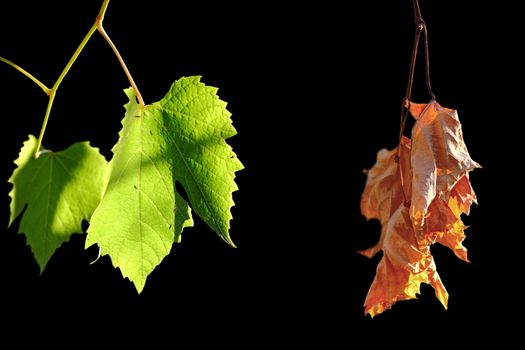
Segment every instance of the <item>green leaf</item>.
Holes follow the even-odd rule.
[[[217,89],[203,85],[198,77],[180,78],[174,83],[168,93],[161,101],[145,107],[139,106],[131,88],[125,91],[129,99],[119,140],[113,149],[114,156],[110,163],[111,174],[107,190],[91,221],[85,247],[97,243],[101,249],[101,254],[109,254],[115,267],[120,268],[124,277],[128,277],[135,285],[138,291],[142,291],[147,277],[170,251],[173,242],[180,242],[182,229],[193,224],[189,204],[176,192],[176,181],[180,182],[185,189],[195,212],[230,245],[234,246],[229,235],[230,210],[233,205],[232,193],[238,189],[234,181],[235,172],[243,168],[235,154],[224,140],[236,134],[224,102],[216,96]]]
[[[216,94],[218,89],[201,84],[199,75],[180,79],[173,84],[168,93],[163,99],[146,109],[144,117],[154,120],[160,138],[162,138],[166,154],[172,164],[174,178],[181,183],[187,192],[192,207],[203,220],[230,245],[234,246],[229,235],[229,223],[232,218],[230,208],[234,205],[232,193],[238,189],[234,180],[236,171],[242,170],[243,166],[232,149],[224,140],[237,134],[230,119],[231,114],[227,111],[225,102],[220,100]]]
[[[101,199],[107,179],[107,162],[97,149],[90,146],[87,142],[77,143],[60,152],[42,151],[38,158],[34,157],[38,141],[31,134],[24,144],[18,158],[14,163],[18,166],[8,181],[14,186],[9,195],[11,199],[10,207],[11,211],[9,226],[17,218],[27,205],[19,226],[19,232],[24,233],[42,272],[54,252],[74,233],[82,233],[81,222],[90,218]]]

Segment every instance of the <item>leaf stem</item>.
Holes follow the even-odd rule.
[[[57,79],[55,83],[49,92],[49,99],[39,137],[37,141],[37,145],[34,157],[37,158],[40,153],[41,146],[48,122],[50,114],[56,93],[60,85],[67,74],[84,48],[91,37],[96,30],[96,23],[91,26],[88,32],[79,45]]]
[[[111,0],[104,0],[100,10],[98,14],[97,18],[100,17],[102,21],[103,20],[105,13],[109,4],[109,1]]]
[[[88,32],[80,44],[75,51],[73,55],[65,67],[55,83],[52,89],[56,91],[60,85],[74,63],[95,31],[96,31],[96,26],[92,25]]]
[[[35,83],[36,84],[47,94],[45,95],[50,95],[51,91],[48,87],[35,77],[31,74],[13,62],[0,56],[0,62],[3,62],[7,64],[20,72]]]
[[[98,30],[113,50],[119,61],[134,91],[141,106],[145,106],[144,101],[129,71],[117,49],[105,31],[102,24],[110,0],[104,0],[95,22],[90,28],[88,32],[76,50],[51,89],[44,90],[49,96],[49,100],[37,144],[35,156],[36,158],[40,153],[40,149],[42,146],[42,142],[48,122],[54,99],[59,86],[92,36],[94,32]]]
[[[97,18],[96,25],[99,32],[109,45],[113,51],[121,65],[136,96],[140,105],[143,107],[146,105],[139,90],[131,74],[118,50],[106,32],[103,26],[103,16],[98,16]],[[110,0],[105,0],[108,2]]]
[[[95,22],[90,28],[88,32],[79,45],[57,79],[52,88],[49,88],[28,72],[9,60],[8,60],[0,56],[0,61],[5,63],[16,69],[34,82],[49,96],[49,100],[39,136],[34,156],[36,159],[40,153],[43,139],[49,119],[56,93],[63,80],[96,30],[100,31],[99,32],[107,42],[117,57],[133,89],[141,106],[145,106],[144,101],[122,57],[108,35],[105,31],[102,23],[109,4],[109,0],[104,0]]]
[[[419,0],[412,0],[414,9],[415,27],[415,36],[408,79],[406,93],[401,105],[400,131],[399,132],[399,143],[401,141],[408,117],[410,101],[412,92],[413,81],[419,44],[422,31],[425,37],[424,39],[426,82],[428,92],[432,100],[436,98],[431,88],[430,75],[430,70],[428,42],[428,34],[426,24],[422,17],[419,4]]]
[[[49,96],[49,99],[45,114],[44,119],[39,136],[37,141],[37,145],[36,150],[34,156],[37,159],[41,152],[42,142],[43,138],[49,118],[52,107],[56,93],[56,90],[51,89]]]

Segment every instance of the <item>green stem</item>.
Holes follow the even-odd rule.
[[[100,10],[97,17],[101,18],[101,20],[103,19],[108,6],[110,0],[104,0]]]
[[[42,141],[46,128],[49,118],[53,103],[56,94],[56,90],[52,89],[50,94],[49,96],[49,100],[41,129],[37,143],[36,152],[34,156],[37,159],[40,154],[40,150],[42,145]]]
[[[88,32],[59,76],[52,88],[49,88],[25,70],[14,63],[4,58],[0,57],[0,61],[5,63],[16,69],[37,84],[49,97],[49,99],[44,119],[39,136],[34,157],[37,158],[40,153],[42,146],[42,142],[49,119],[56,93],[61,83],[94,33],[97,29],[110,46],[117,57],[134,91],[141,106],[145,106],[144,101],[122,57],[108,35],[105,31],[102,24],[104,17],[106,11],[110,0],[104,0],[95,22],[90,28]]]
[[[36,84],[48,95],[50,95],[51,91],[48,87],[35,77],[31,74],[13,62],[9,60],[2,57],[0,57],[0,62],[3,62],[7,64],[20,72],[35,83]]]
[[[35,153],[35,158],[37,158],[40,153],[41,148],[43,139],[48,122],[50,114],[56,93],[60,85],[72,66],[75,62],[78,57],[97,28],[95,23],[93,24],[84,38],[79,45],[75,51],[73,55],[61,73],[53,86],[50,90],[48,104],[39,136]]]
[[[82,41],[65,67],[55,83],[52,88],[52,90],[56,91],[66,75],[80,54],[91,37],[96,30],[96,25],[94,24],[89,30],[87,34]]]
[[[97,20],[91,27],[86,35],[63,70],[55,83],[51,89],[49,89],[49,99],[47,107],[46,112],[37,143],[36,151],[34,155],[36,159],[40,153],[41,148],[43,139],[56,93],[60,85],[74,63],[90,39],[93,34],[97,29],[99,20],[99,18],[103,18],[108,6],[110,0],[104,0],[98,15]]]

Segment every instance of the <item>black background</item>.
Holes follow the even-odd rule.
[[[334,3],[285,5],[273,1],[241,4],[113,0],[106,15],[105,28],[122,53],[147,103],[161,99],[172,82],[181,76],[202,75],[205,83],[219,88],[219,96],[227,102],[239,134],[229,141],[247,169],[238,174],[231,234],[239,249],[230,249],[201,221],[184,233],[183,240],[151,275],[141,296],[112,266],[108,256],[89,266],[97,254],[96,249],[83,250],[84,235],[75,235],[57,251],[41,276],[23,235],[17,235],[17,224],[7,230],[10,185],[6,184],[20,148],[29,133],[38,134],[48,98],[32,83],[7,65],[0,65],[1,137],[2,143],[1,172],[0,276],[2,331],[17,327],[20,331],[53,329],[62,336],[74,330],[87,339],[101,336],[146,337],[145,327],[165,335],[159,339],[177,342],[178,337],[192,331],[202,334],[192,340],[277,344],[320,341],[348,346],[356,341],[406,343],[407,339],[447,340],[459,334],[465,340],[493,338],[503,342],[512,338],[510,314],[520,308],[512,280],[520,230],[508,211],[516,174],[510,170],[509,123],[519,116],[511,104],[518,76],[517,41],[510,36],[518,25],[511,20],[512,10],[478,2],[422,1],[422,10],[429,29],[432,84],[440,104],[458,109],[470,155],[484,167],[470,176],[481,206],[472,207],[466,243],[472,263],[467,265],[441,246],[432,247],[439,273],[450,294],[449,310],[445,312],[426,284],[419,300],[402,302],[373,320],[364,316],[362,306],[380,257],[369,260],[354,252],[372,245],[379,236],[379,223],[366,221],[359,212],[359,199],[366,179],[361,170],[372,166],[379,148],[393,148],[397,140],[400,102],[404,94],[413,38],[413,14],[410,0],[341,4]],[[109,160],[127,100],[121,91],[129,85],[114,55],[96,32],[58,91],[44,143],[47,149],[61,150],[78,141],[90,140]],[[100,7],[99,1],[31,1],[0,4],[0,55],[12,60],[51,86],[92,23]],[[414,101],[427,102],[421,55],[416,75]],[[151,333],[148,342],[160,338]]]

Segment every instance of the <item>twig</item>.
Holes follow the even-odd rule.
[[[415,36],[407,85],[406,93],[401,105],[400,131],[399,132],[399,142],[400,142],[405,128],[408,115],[413,84],[413,81],[421,32],[424,32],[425,40],[424,39],[425,51],[426,84],[429,95],[433,101],[435,97],[431,87],[430,76],[430,70],[428,42],[428,33],[425,21],[423,20],[418,0],[413,0],[414,15],[415,21]]]
[[[49,96],[51,91],[48,87],[35,77],[24,69],[19,66],[13,62],[9,60],[2,57],[0,57],[0,62],[3,62],[7,64],[20,72],[25,76],[31,80],[36,84]]]

